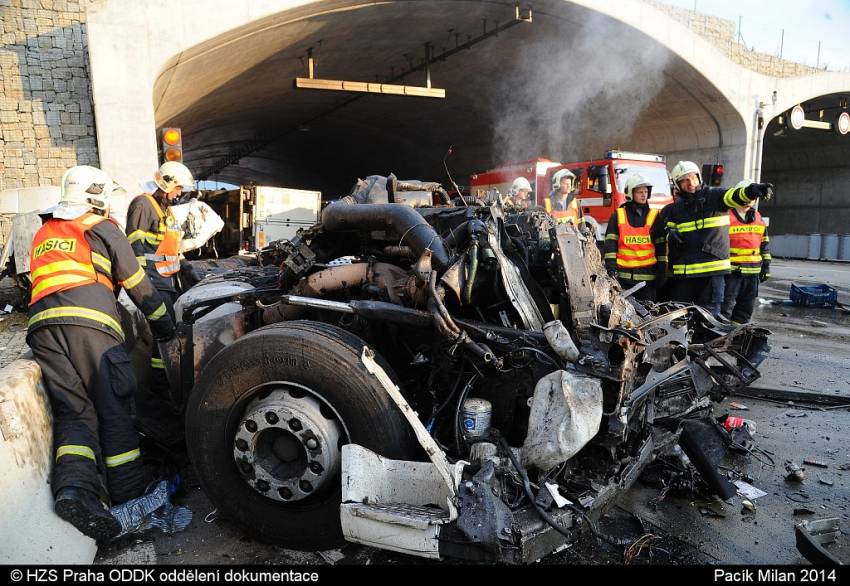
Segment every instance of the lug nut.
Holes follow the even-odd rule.
[[[299,486],[302,491],[306,493],[312,492],[313,488],[311,483],[309,481],[303,480],[299,482]]]
[[[314,461],[309,464],[310,471],[311,470],[315,475],[320,475],[324,470],[323,466],[318,462]]]
[[[255,433],[257,430],[257,425],[255,421],[249,419],[245,423],[245,428],[251,433]]]
[[[248,444],[244,439],[240,438],[236,440],[236,446],[238,450],[243,451],[243,452],[248,450]]]
[[[294,431],[300,431],[303,427],[301,422],[297,418],[293,418],[289,420],[288,424],[290,428]]]
[[[311,438],[307,439],[305,443],[306,447],[311,450],[315,450],[319,447],[319,443],[316,439],[311,437]]]
[[[265,418],[268,423],[272,425],[278,424],[279,420],[279,419],[278,415],[274,412],[270,411],[265,414]]]
[[[277,490],[281,498],[287,500],[291,499],[293,495],[292,491],[289,488],[283,487]]]
[[[256,488],[262,492],[266,492],[269,490],[270,486],[268,482],[264,480],[261,479],[256,482]]]

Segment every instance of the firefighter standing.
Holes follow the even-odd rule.
[[[772,196],[773,186],[769,184],[753,183],[746,187],[735,187],[727,189],[702,185],[698,167],[691,161],[681,161],[672,169],[671,176],[679,191],[679,199],[662,210],[653,227],[652,234],[658,256],[663,256],[663,244],[659,241],[666,232],[670,272],[669,295],[672,300],[699,304],[710,310],[715,315],[719,317],[724,296],[725,277],[730,271],[728,227],[730,223],[728,209],[739,208],[760,197],[768,199]]]
[[[512,183],[510,189],[509,196],[505,201],[505,205],[520,208],[527,208],[532,206],[533,204],[530,199],[530,196],[532,189],[531,185],[527,178],[523,177],[517,177]]]
[[[750,320],[758,293],[759,283],[767,280],[770,276],[769,268],[771,257],[769,250],[769,239],[765,222],[751,202],[738,210],[729,210],[730,222],[729,229],[731,272],[726,278],[725,291],[722,313],[736,325],[746,323]],[[741,182],[738,187],[748,185],[750,182]]]
[[[656,297],[656,285],[662,286],[666,275],[667,257],[656,252],[656,245],[651,238],[651,232],[659,211],[649,207],[648,201],[652,191],[652,184],[639,174],[633,174],[627,182],[625,189],[625,197],[627,201],[612,214],[607,224],[607,230],[603,250],[605,263],[609,276],[618,280],[625,290],[643,282],[644,286],[635,293],[635,298],[654,301]],[[664,243],[664,235],[657,237],[660,245]]]
[[[554,218],[557,223],[565,223],[571,221],[577,225],[583,223],[583,216],[576,194],[573,190],[576,177],[569,169],[561,169],[552,175],[552,191],[549,197],[545,198],[544,203],[546,211]]]
[[[29,308],[27,341],[42,371],[53,413],[55,464],[52,483],[56,513],[86,535],[100,541],[110,540],[122,527],[104,506],[110,499],[114,505],[141,496],[151,480],[142,464],[138,437],[131,418],[130,401],[135,388],[135,378],[122,343],[124,337],[114,292],[121,286],[147,318],[156,339],[169,339],[175,330],[163,302],[136,261],[134,253],[117,224],[105,217],[113,184],[107,173],[92,167],[80,166],[69,169],[63,177],[60,204],[45,212],[46,221],[33,240],[31,254],[32,293]]]
[[[152,284],[163,298],[169,315],[174,319],[174,303],[183,290],[180,279],[180,242],[182,238],[182,230],[177,224],[169,207],[183,192],[195,189],[195,181],[189,169],[180,162],[165,162],[155,174],[154,181],[157,188],[151,193],[145,193],[134,198],[128,208],[126,232],[139,264],[145,271]],[[167,395],[168,384],[158,346],[153,345],[151,361],[151,389],[161,395]]]

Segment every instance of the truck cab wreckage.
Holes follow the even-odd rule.
[[[296,549],[327,549],[344,540],[424,557],[528,564],[563,547],[586,524],[591,528],[618,494],[630,488],[650,461],[674,450],[688,421],[711,422],[712,403],[758,378],[757,366],[768,353],[767,330],[721,323],[700,307],[673,303],[647,304],[628,298],[605,272],[595,241],[571,224],[556,224],[543,211],[503,209],[499,204],[416,208],[400,203],[353,203],[347,198],[326,207],[318,224],[262,251],[263,264],[206,278],[177,302],[178,336],[164,348],[173,402],[184,410],[187,448],[205,492],[222,513],[260,537]]]

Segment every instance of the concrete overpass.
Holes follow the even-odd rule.
[[[100,164],[129,185],[149,176],[157,163],[157,128],[174,125],[183,128],[186,163],[199,175],[236,183],[248,181],[320,189],[330,198],[340,194],[359,176],[392,171],[404,178],[443,179],[442,156],[454,144],[452,167],[460,178],[503,161],[545,156],[562,160],[595,157],[610,146],[726,165],[728,181],[763,176],[780,184],[780,205],[807,206],[814,176],[821,194],[840,194],[844,214],[850,214],[850,137],[808,130],[778,134],[777,117],[799,102],[831,104],[850,93],[850,73],[824,73],[783,79],[759,74],[732,61],[714,45],[658,9],[639,0],[537,0],[533,7],[533,22],[520,22],[441,61],[439,55],[515,20],[514,2],[505,0],[247,0],[239,3],[222,0],[148,1],[110,0],[93,4],[88,11],[89,50]],[[446,100],[370,95],[345,104],[354,95],[293,89],[293,78],[305,75],[304,58],[311,47],[318,60],[318,77],[381,82],[424,59],[426,42],[433,46],[432,83],[447,90]],[[793,211],[776,213],[783,230],[796,231]],[[425,75],[418,71],[398,83],[424,85]],[[766,135],[762,165],[759,126]],[[819,194],[817,203],[836,202]]]

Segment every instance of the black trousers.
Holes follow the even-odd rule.
[[[742,275],[738,272],[726,276],[725,294],[722,309],[723,315],[732,321],[741,324],[749,322],[754,311],[755,301],[758,296],[759,280],[759,275]]]
[[[161,397],[166,398],[170,397],[169,386],[158,345],[154,342],[152,346],[150,390],[155,394]],[[181,293],[170,290],[157,290],[166,305],[166,310],[176,324],[175,316],[174,304]]]
[[[625,279],[618,278],[618,280],[624,292],[625,291],[635,286],[640,282],[646,283],[647,284],[632,295],[636,299],[641,300],[656,301],[656,289],[654,281],[633,281]]]
[[[672,278],[667,281],[668,293],[670,300],[696,304],[704,307],[715,315],[720,315],[724,298],[725,286],[725,275],[713,275],[704,277],[682,278]]]
[[[29,333],[28,342],[41,369],[53,412],[55,461],[52,485],[54,495],[64,487],[76,487],[94,492],[103,500],[117,504],[142,495],[151,480],[139,453],[139,438],[131,417],[131,398],[137,386],[129,358],[120,343],[110,335],[84,325],[46,325]]]

